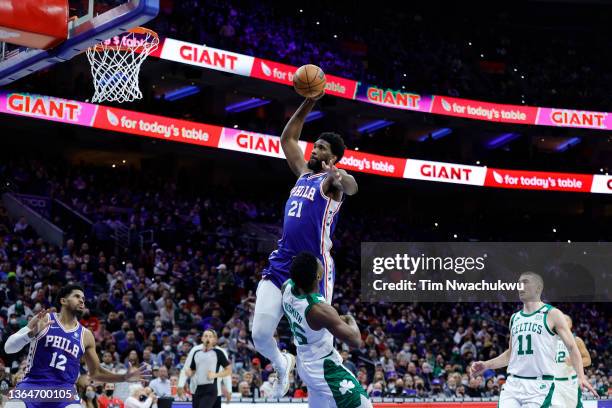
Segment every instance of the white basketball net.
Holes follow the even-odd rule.
[[[139,27],[131,30],[123,36],[108,40],[88,49],[87,56],[91,66],[91,70],[94,81],[95,94],[92,98],[92,103],[107,102],[130,102],[142,98],[142,93],[139,88],[139,74],[141,65],[150,53],[156,50],[159,44],[159,38],[155,32]]]

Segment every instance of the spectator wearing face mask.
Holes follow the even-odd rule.
[[[431,383],[431,396],[434,398],[443,398],[445,397],[445,393],[442,389],[442,385],[440,380],[436,378]]]
[[[111,383],[106,383],[104,386],[103,394],[98,398],[98,402],[99,408],[124,408],[124,402],[119,398],[114,395],[115,391],[115,384]]]
[[[370,396],[375,398],[376,397],[382,397],[383,395],[384,390],[383,389],[383,383],[379,381],[379,382],[374,383],[374,384],[370,393]]]
[[[92,385],[88,385],[85,390],[85,391],[81,396],[81,406],[85,408],[97,408],[99,407],[98,402],[97,395],[93,386]]]
[[[173,346],[169,343],[165,343],[163,346],[163,350],[158,353],[156,363],[160,366],[164,365],[165,362],[167,358],[170,358],[173,364],[175,363],[176,359],[176,355],[173,351]]]

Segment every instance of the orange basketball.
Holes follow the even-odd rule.
[[[325,74],[318,66],[310,64],[300,66],[293,76],[293,84],[296,92],[302,96],[310,98],[318,96],[324,91],[326,83]]]

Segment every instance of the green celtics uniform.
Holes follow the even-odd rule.
[[[547,408],[551,406],[553,396],[555,388],[554,378],[555,368],[555,356],[557,349],[557,336],[551,330],[547,322],[548,313],[553,307],[546,304],[534,312],[527,315],[523,310],[513,314],[510,324],[510,331],[512,350],[507,370],[509,378],[502,388],[500,395],[499,406],[505,408]]]
[[[312,306],[325,300],[320,294],[299,295],[293,281],[290,279],[282,285],[282,305],[283,311],[289,322],[297,352],[297,369],[300,377],[308,387],[308,402],[310,408],[372,408],[366,393],[353,374],[342,365],[342,358],[334,347],[332,334],[326,329],[314,330],[309,327],[306,317]]]
[[[582,392],[577,379],[577,374],[573,367],[566,364],[566,360],[569,356],[569,351],[562,340],[558,337],[557,344],[557,351],[555,361],[555,389],[552,406],[555,408],[582,408],[581,396]]]

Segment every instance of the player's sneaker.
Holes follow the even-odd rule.
[[[273,384],[273,388],[272,393],[274,398],[280,398],[284,397],[287,393],[289,389],[290,383],[290,376],[294,369],[296,361],[295,356],[286,352],[282,352],[283,356],[286,360],[286,365],[283,367],[275,367],[278,377],[277,381]]]

